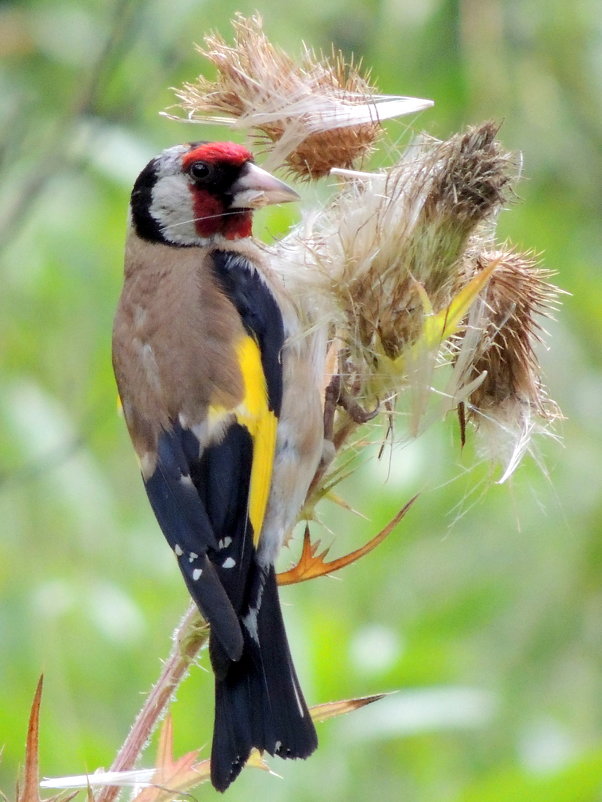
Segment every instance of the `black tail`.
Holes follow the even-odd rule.
[[[252,616],[243,625],[244,647],[241,659],[230,664],[226,673],[216,679],[215,719],[211,761],[211,780],[217,790],[224,791],[236,778],[246,762],[252,748],[285,758],[306,758],[317,748],[317,735],[301,691],[292,661],[287,641],[278,596],[273,566],[267,575],[256,623]]]

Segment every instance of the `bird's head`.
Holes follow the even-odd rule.
[[[148,163],[135,182],[131,198],[132,223],[138,235],[146,240],[182,246],[205,245],[219,236],[231,240],[251,235],[253,209],[266,205],[296,200],[300,196],[287,185],[256,165],[250,152],[243,146],[229,142],[197,142],[168,148]]]

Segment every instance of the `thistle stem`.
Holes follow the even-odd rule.
[[[191,603],[182,619],[174,631],[172,638],[173,644],[169,655],[164,663],[162,671],[157,681],[148,694],[144,704],[137,716],[129,733],[116,756],[110,771],[125,771],[133,769],[137,761],[147,744],[154,730],[163,717],[175,691],[184,678],[202,646],[206,643],[209,633],[209,627],[204,621],[195,605]],[[101,790],[96,797],[96,802],[114,802],[120,791],[118,786],[107,786]]]

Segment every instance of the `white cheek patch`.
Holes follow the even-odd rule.
[[[198,243],[200,239],[196,230],[192,201],[188,180],[184,174],[162,176],[157,182],[152,192],[152,202],[149,210],[151,215],[158,223],[166,239],[175,243],[184,244]]]

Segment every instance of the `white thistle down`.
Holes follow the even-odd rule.
[[[434,367],[443,363],[454,366],[448,386],[439,398],[437,417],[464,402],[487,455],[504,466],[503,480],[509,476],[529,446],[532,433],[546,430],[555,413],[546,399],[533,349],[539,329],[533,315],[546,314],[557,292],[546,280],[548,275],[527,256],[492,249],[496,218],[516,176],[518,161],[496,143],[497,126],[487,122],[443,142],[421,136],[391,169],[373,173],[337,169],[332,172],[343,179],[343,187],[326,208],[312,211],[295,230],[275,247],[274,264],[297,301],[308,333],[317,343],[335,337],[339,344],[339,370],[358,401],[368,406],[404,393],[410,398],[409,433],[414,437],[435,419],[427,401],[432,396]],[[511,398],[501,389],[493,399],[491,388],[508,381],[503,371],[524,377]],[[491,343],[495,345],[496,364],[482,362]],[[496,314],[493,322],[487,286],[489,280],[494,293]],[[324,349],[315,348],[324,368]]]
[[[53,778],[45,778],[40,781],[40,787],[47,789],[66,789],[104,787],[108,786],[131,787],[146,787],[151,786],[159,771],[155,768],[149,769],[138,769],[127,771],[104,771],[100,769],[90,774],[65,776]]]

